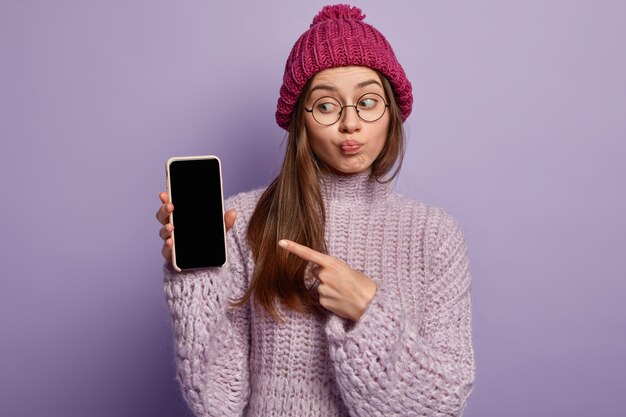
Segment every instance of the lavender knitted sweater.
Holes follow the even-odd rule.
[[[474,382],[474,362],[471,338],[470,279],[466,246],[456,222],[442,210],[411,201],[391,191],[391,186],[370,181],[366,174],[348,177],[328,176],[322,180],[322,190],[327,212],[327,242],[329,254],[341,259],[376,282],[378,290],[367,310],[356,325],[331,313],[324,319],[280,308],[285,323],[277,324],[263,311],[254,307],[232,308],[228,306],[229,299],[243,295],[254,266],[246,235],[247,224],[261,192],[242,193],[228,200],[225,207],[237,209],[238,218],[228,237],[229,263],[226,267],[177,274],[167,265],[165,269],[165,291],[172,318],[176,345],[178,377],[184,397],[197,416],[298,416],[460,416]]]

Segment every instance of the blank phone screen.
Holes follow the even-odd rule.
[[[175,259],[178,267],[182,269],[186,269],[221,266],[225,263],[226,259],[225,239],[223,221],[223,207],[219,159],[198,159],[196,160],[177,160],[171,162],[169,167],[171,200],[174,206],[173,218],[174,230]]]

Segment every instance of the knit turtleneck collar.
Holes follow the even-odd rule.
[[[375,179],[370,179],[369,172],[365,172],[351,175],[341,175],[329,173],[320,174],[320,187],[324,200],[339,201],[348,201],[373,202],[386,200],[392,190],[391,182],[387,183],[380,183]]]

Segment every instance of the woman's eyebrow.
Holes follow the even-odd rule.
[[[358,88],[363,88],[372,84],[375,84],[382,88],[383,88],[382,84],[378,81],[374,79],[372,79],[360,83],[358,84],[357,85]]]
[[[311,88],[310,92],[309,90],[309,95],[315,91],[318,90],[323,90],[335,92],[337,91],[337,88],[331,85],[324,84],[320,84]]]

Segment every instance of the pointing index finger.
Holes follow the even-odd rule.
[[[324,254],[305,246],[287,239],[283,239],[278,242],[278,244],[280,247],[297,256],[303,259],[318,265],[321,266],[326,266],[330,257]]]

